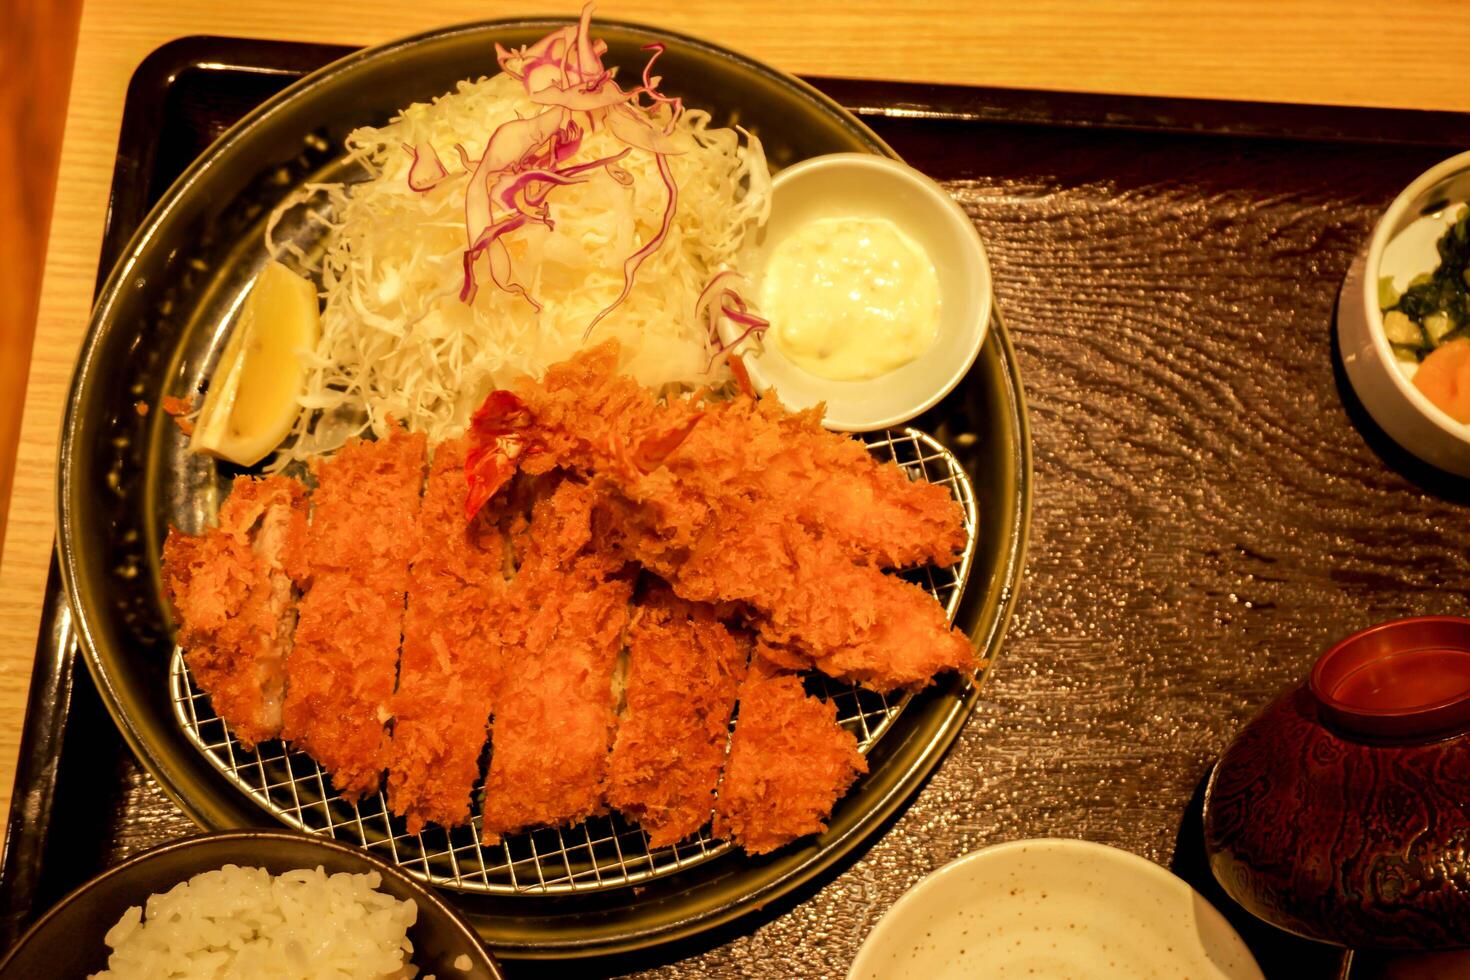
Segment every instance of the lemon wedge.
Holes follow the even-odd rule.
[[[271,262],[262,270],[245,301],[238,320],[213,375],[191,439],[192,449],[245,466],[253,466],[278,446],[290,432],[299,411],[297,399],[304,385],[306,369],[300,353],[314,349],[320,334],[319,308],[314,284],[277,262]]]

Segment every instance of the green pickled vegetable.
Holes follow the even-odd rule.
[[[1393,285],[1393,279],[1390,275],[1378,278],[1378,301],[1380,310],[1388,310],[1393,308],[1398,301],[1400,295]]]
[[[1385,330],[1388,340],[1400,351],[1413,350],[1419,361],[1440,345],[1465,334],[1470,324],[1470,207],[1462,206],[1436,245],[1441,260],[1434,272],[1417,275],[1402,295],[1390,304],[1383,307]],[[1391,281],[1385,292],[1384,280],[1379,281],[1380,302],[1392,295]]]

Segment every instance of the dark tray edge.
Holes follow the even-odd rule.
[[[838,78],[807,78],[855,115],[981,122],[993,124],[1039,125],[1309,141],[1382,143],[1406,145],[1449,146],[1470,141],[1470,113],[1448,111],[1071,92],[1058,90],[985,88],[940,84],[872,81]]]
[[[35,892],[43,872],[42,857],[48,840],[64,732],[70,717],[71,696],[78,652],[72,635],[70,608],[62,593],[56,554],[52,551],[35,662],[33,666],[0,871],[0,951],[11,947],[30,923]]]

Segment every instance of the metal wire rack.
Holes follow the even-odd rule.
[[[593,818],[575,827],[546,828],[509,836],[496,845],[481,845],[478,812],[469,826],[448,830],[432,825],[416,835],[407,833],[403,820],[392,816],[382,793],[352,804],[334,794],[327,775],[311,757],[275,740],[245,751],[193,680],[179,648],[171,659],[170,690],[175,715],[187,738],[226,779],[286,825],[359,845],[432,885],[469,893],[550,894],[593,891],[634,884],[699,864],[729,850],[731,843],[713,838],[708,824],[691,838],[671,846],[651,849],[643,830],[616,814]],[[977,540],[977,514],[973,488],[957,459],[933,438],[913,428],[865,434],[866,447],[879,461],[896,461],[911,477],[946,486],[963,508],[967,542],[959,562],[947,569],[928,567],[904,571],[904,577],[928,589],[954,618],[971,565]],[[909,695],[887,696],[824,678],[818,691],[836,704],[840,723],[854,733],[864,754],[879,741],[908,703]]]

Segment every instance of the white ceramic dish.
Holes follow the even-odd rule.
[[[797,410],[826,402],[825,425],[841,431],[867,431],[899,425],[928,409],[949,393],[967,372],[984,342],[992,307],[992,281],[987,255],[973,224],[960,206],[936,182],[898,161],[872,154],[842,153],[807,159],[780,172],[774,179],[771,217],[749,267],[757,296],[766,256],[788,233],[808,221],[834,217],[880,217],[892,221],[927,252],[936,269],[940,295],[940,321],[937,341],[914,361],[878,377],[862,381],[833,381],[811,374],[787,360],[771,342],[758,352],[742,350],[752,383],[759,390],[773,389],[784,405]],[[726,342],[734,341],[740,329],[727,321],[721,328]]]
[[[1149,860],[1119,849],[1080,840],[1034,839],[995,845],[959,858],[925,878],[889,910],[866,940],[848,974],[849,980],[942,980],[981,977],[993,980],[1088,977],[1092,980],[1179,980],[1262,980],[1263,975],[1241,939],[1219,912],[1182,880]]]
[[[1391,438],[1419,458],[1454,475],[1470,476],[1470,426],[1458,422],[1428,401],[1397,363],[1384,331],[1378,300],[1379,277],[1391,276],[1400,290],[1416,275],[1432,271],[1439,260],[1434,245],[1458,205],[1470,199],[1470,152],[1448,159],[1420,176],[1396,198],[1378,221],[1365,255],[1360,255],[1349,272],[1340,295],[1336,325],[1344,367],[1351,386],[1373,419]]]

